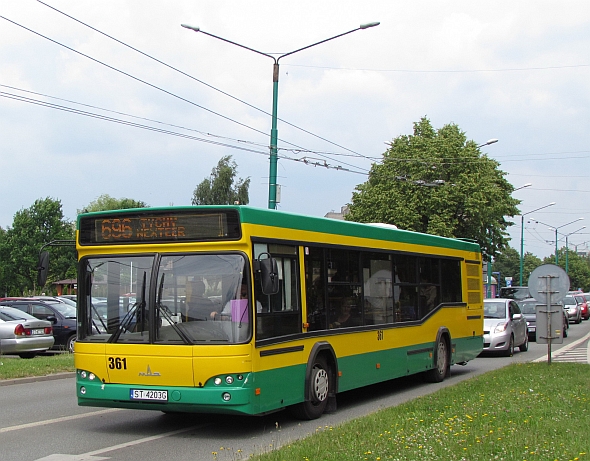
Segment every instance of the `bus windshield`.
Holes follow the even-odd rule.
[[[84,319],[79,337],[81,341],[160,344],[223,344],[242,343],[248,341],[251,335],[249,282],[245,274],[246,260],[242,253],[222,254],[157,254],[137,256],[115,256],[95,257],[84,259],[80,267],[83,272],[83,290],[79,305],[79,316]]]

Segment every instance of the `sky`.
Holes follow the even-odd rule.
[[[272,59],[215,38],[180,27],[184,23],[266,54],[285,54],[376,21],[380,26],[355,31],[280,59],[278,115],[279,155],[277,181],[281,186],[279,210],[322,216],[349,203],[355,187],[365,181],[372,162],[379,161],[393,138],[412,133],[413,124],[426,115],[436,129],[453,122],[479,145],[493,138],[500,141],[480,149],[498,162],[513,186],[524,217],[524,249],[542,258],[554,254],[556,226],[560,248],[567,237],[570,248],[587,249],[590,243],[590,1],[449,1],[333,0],[315,1],[159,0],[45,0],[0,0],[0,228],[11,227],[15,213],[46,197],[61,200],[65,217],[73,221],[79,211],[101,195],[141,200],[152,206],[190,205],[195,187],[209,175],[221,157],[230,154],[238,166],[238,177],[250,177],[250,206],[268,207],[269,151],[272,103]],[[510,228],[511,246],[520,251],[521,217],[516,215]]]

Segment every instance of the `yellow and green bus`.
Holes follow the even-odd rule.
[[[480,247],[472,242],[405,231],[387,225],[355,223],[243,206],[197,206],[135,209],[81,214],[77,221],[76,246],[79,259],[78,290],[78,339],[75,344],[76,390],[79,405],[179,412],[259,415],[290,407],[298,418],[316,419],[325,411],[335,411],[337,393],[383,381],[419,373],[435,383],[443,380],[453,364],[464,364],[481,353],[483,342],[482,260]]]

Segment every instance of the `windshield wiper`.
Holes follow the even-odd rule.
[[[137,315],[136,327],[140,320],[141,322],[141,331],[143,334],[145,323],[145,304],[146,306],[145,297],[146,273],[144,270],[140,297],[133,305],[123,319],[118,329],[109,340],[109,342],[117,342],[123,331],[129,331],[129,326],[133,318]]]

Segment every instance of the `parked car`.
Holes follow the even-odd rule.
[[[502,353],[506,356],[512,356],[514,352],[515,347],[519,347],[520,351],[524,352],[528,350],[529,339],[527,325],[526,321],[516,301],[512,299],[500,298],[484,299],[484,352],[492,352],[497,351]]]
[[[500,298],[520,300],[526,299],[531,297],[528,286],[512,286],[508,287],[501,287],[499,293]]]
[[[536,308],[538,301],[533,298],[529,298],[517,302],[527,323],[529,338],[531,340],[536,341]],[[563,319],[563,325],[562,332],[564,338],[568,337],[569,321],[563,303],[559,302],[562,309]]]
[[[570,324],[573,323],[577,324],[581,323],[582,319],[581,310],[582,310],[581,305],[582,301],[580,296],[566,295],[563,300],[564,305],[567,311],[568,317]]]
[[[77,295],[73,295],[66,294],[58,296],[58,298],[63,298],[68,299],[76,303],[77,303]]]
[[[57,300],[32,298],[11,298],[0,301],[0,305],[13,307],[29,314],[38,319],[50,321],[53,327],[53,333],[55,340],[53,347],[56,349],[64,349],[73,353],[74,343],[77,337],[77,330],[76,309],[70,305]]]
[[[38,319],[12,307],[8,307],[0,306],[0,354],[16,354],[23,358],[31,358],[40,353],[46,351],[54,345],[53,331],[51,322]]]
[[[582,295],[586,301],[586,304],[588,308],[586,311],[587,312],[582,312],[582,316],[583,320],[587,320],[590,319],[590,293],[582,293]]]

